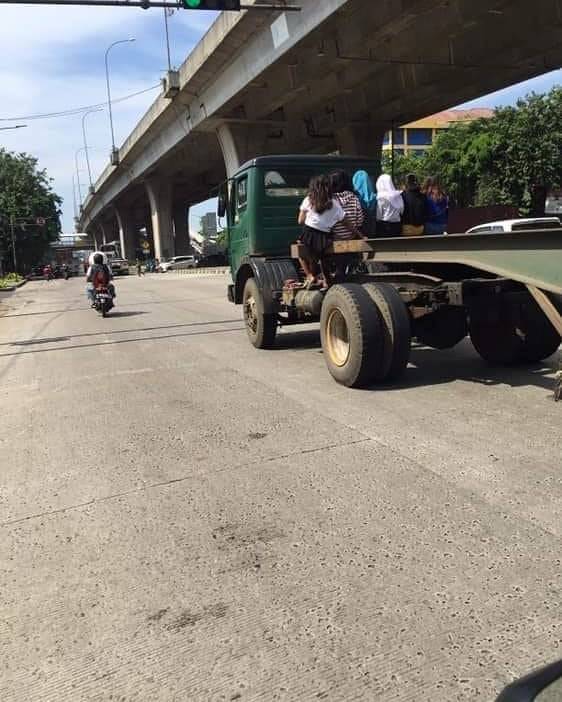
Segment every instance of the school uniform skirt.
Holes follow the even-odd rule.
[[[305,225],[302,233],[300,239],[301,244],[305,247],[305,258],[315,259],[319,259],[323,257],[326,249],[332,242],[332,237],[329,233],[321,231]]]

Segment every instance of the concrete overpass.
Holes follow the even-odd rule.
[[[534,4],[521,0],[299,0],[302,12],[249,12],[221,14],[179,70],[179,89],[173,98],[160,94],[119,150],[119,165],[107,165],[81,210],[80,228],[106,240],[120,237],[126,256],[134,256],[140,227],[146,227],[158,258],[186,252],[188,245],[187,208],[211,195],[213,189],[247,159],[264,153],[331,152],[336,150],[349,155],[378,156],[383,133],[393,124],[406,122],[559,67],[562,63],[562,0],[543,0]]]

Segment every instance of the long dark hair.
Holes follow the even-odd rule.
[[[426,177],[422,190],[425,195],[437,201],[446,197],[446,193],[442,189],[438,178],[434,176]]]
[[[309,192],[308,194],[312,208],[319,214],[320,214],[332,208],[332,190],[329,178],[325,175],[320,175],[312,178],[309,185]]]
[[[332,192],[334,194],[346,192],[354,192],[353,184],[350,175],[345,171],[341,170],[337,170],[329,174],[329,176]]]

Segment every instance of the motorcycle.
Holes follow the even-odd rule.
[[[114,305],[112,296],[108,288],[104,286],[100,286],[94,290],[94,301],[93,305],[97,312],[103,316],[101,317],[106,317],[108,312],[112,309]]]

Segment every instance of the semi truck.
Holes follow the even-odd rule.
[[[342,168],[350,174],[365,169],[375,180],[380,164],[374,160],[336,156],[291,155],[257,157],[244,164],[220,189],[217,214],[225,219],[232,282],[228,287],[228,299],[241,307],[250,344],[259,349],[273,348],[278,328],[316,322],[320,324],[321,345],[328,370],[336,381],[348,387],[362,387],[399,380],[409,363],[412,340],[436,349],[451,349],[468,335],[480,357],[492,364],[512,365],[537,363],[555,354],[560,345],[562,334],[562,227],[411,237],[379,238],[334,241],[326,253],[329,260],[340,261],[347,275],[326,290],[302,288],[298,260],[300,252],[297,212],[312,176]]]

